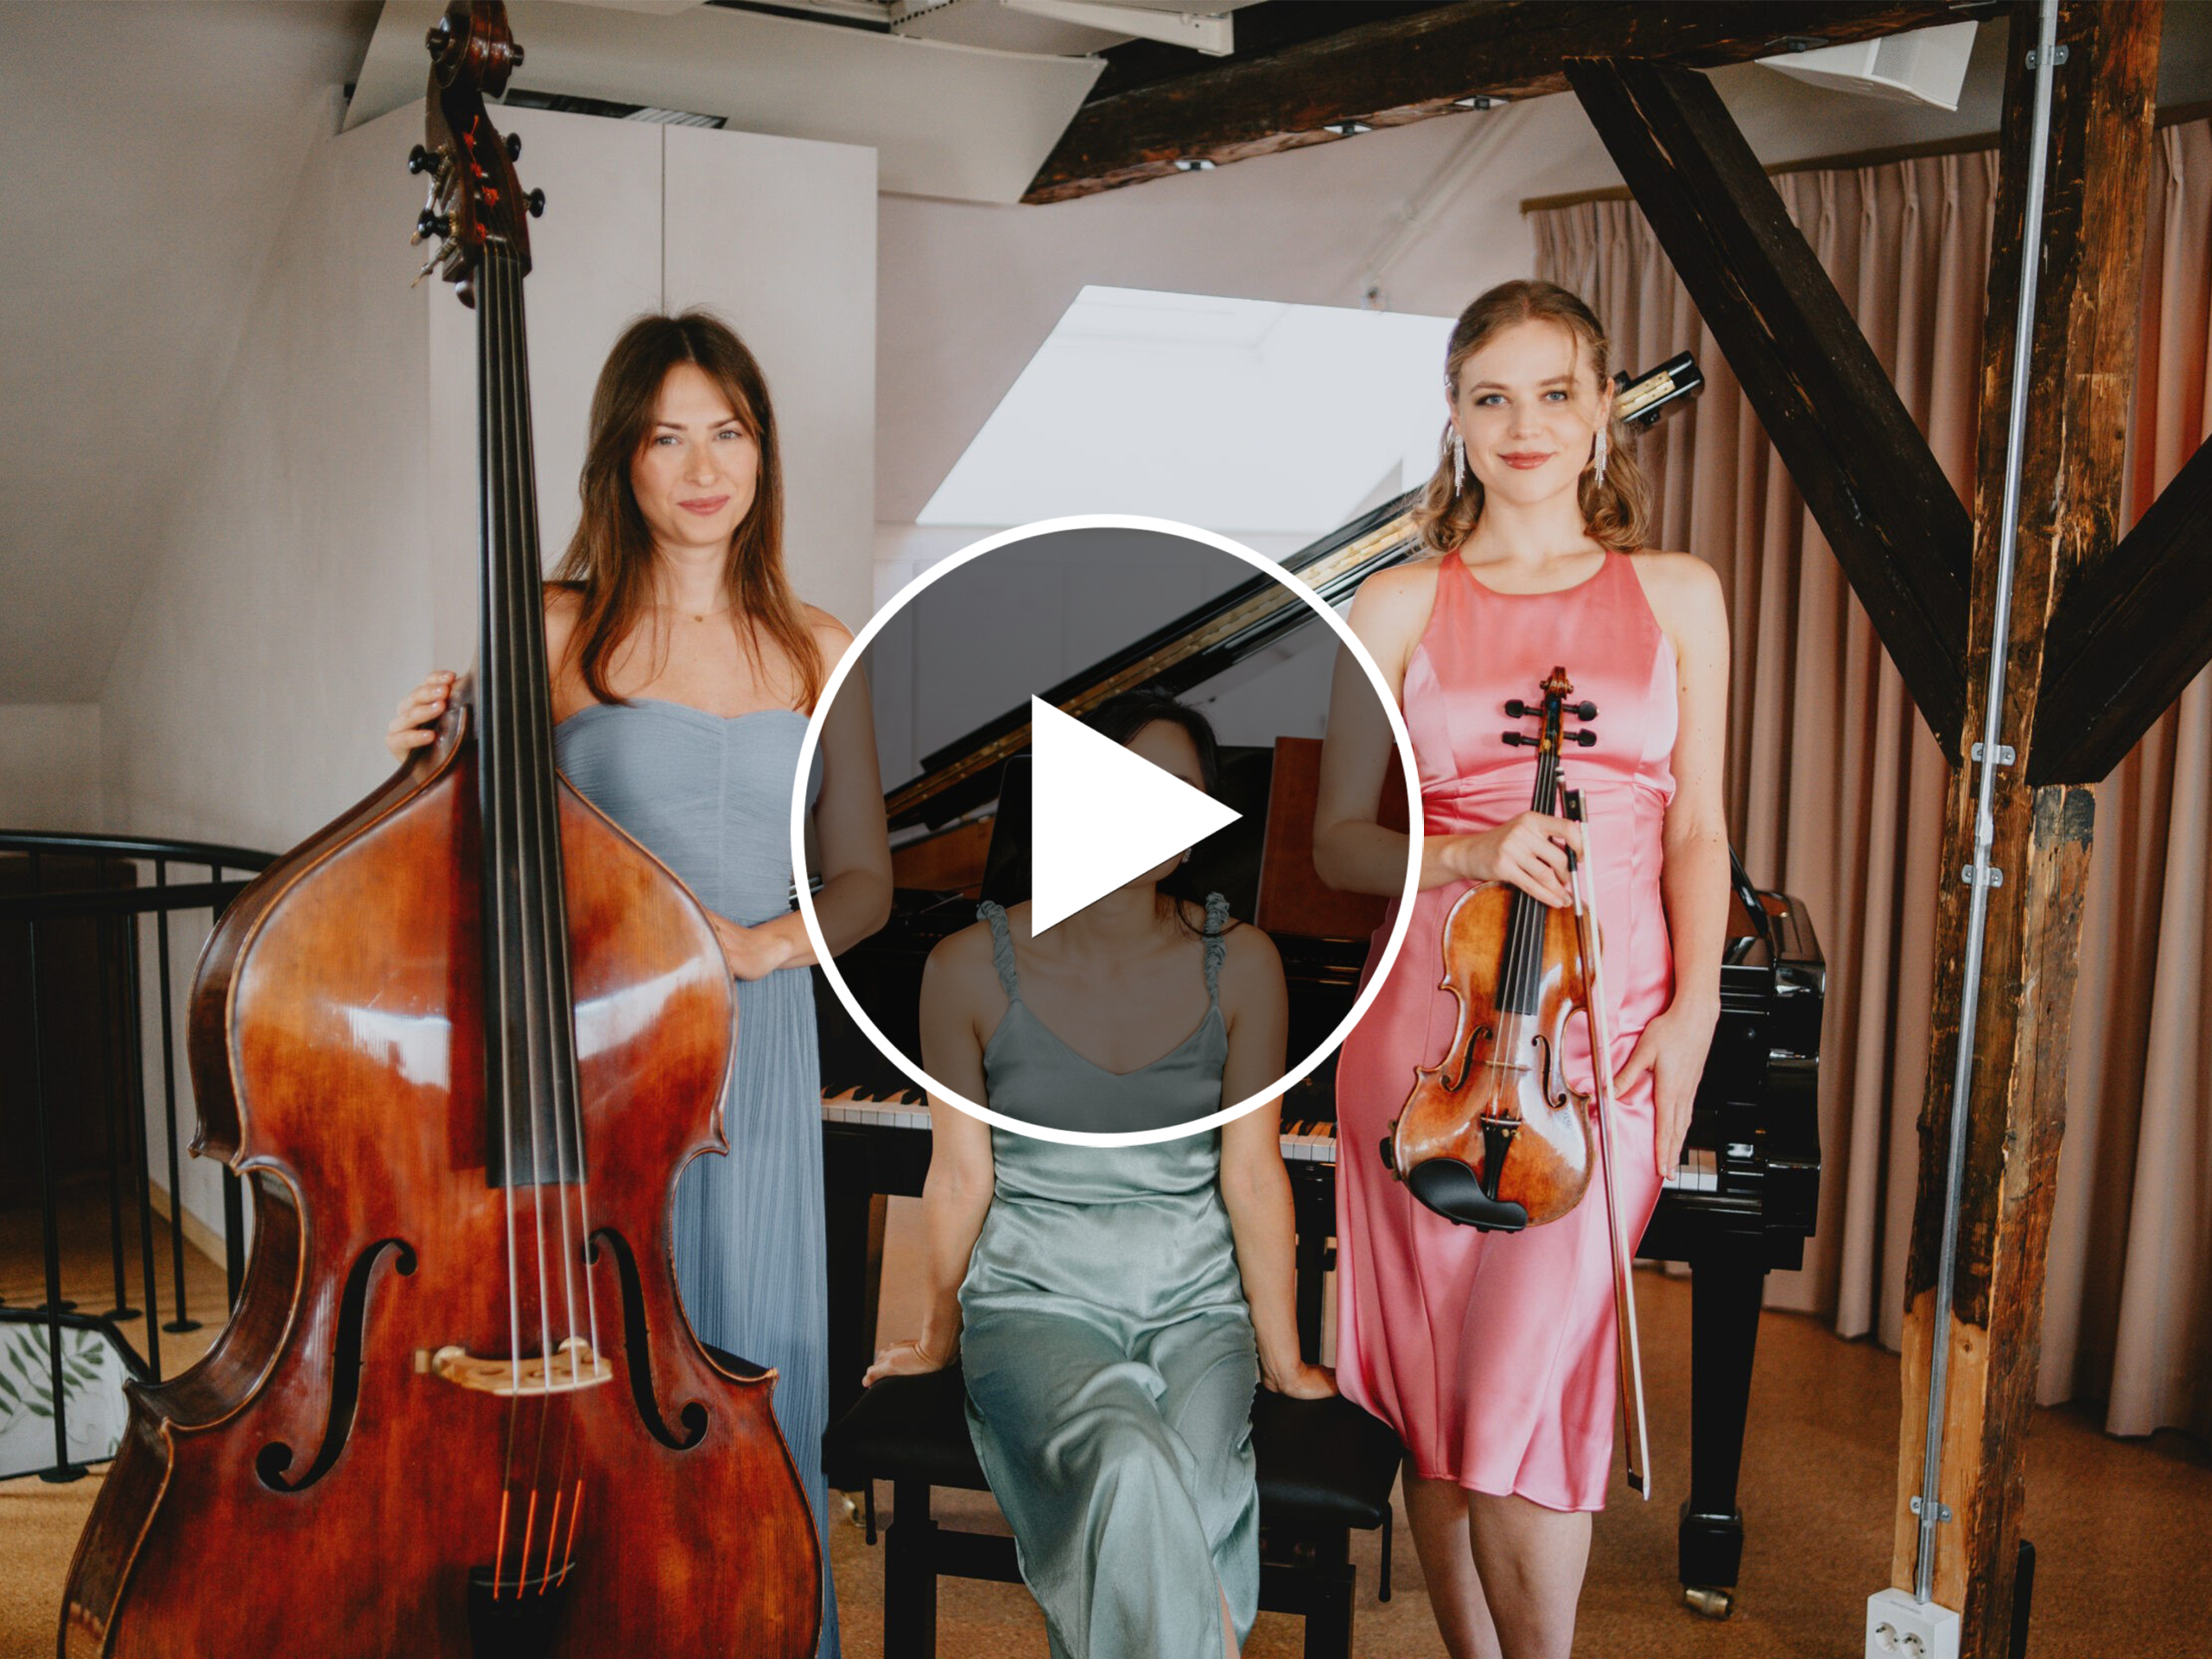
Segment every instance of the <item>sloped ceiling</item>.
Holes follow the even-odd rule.
[[[99,696],[163,505],[193,463],[198,411],[226,369],[311,134],[335,126],[339,89],[359,64],[378,10],[374,3],[61,5],[16,0],[0,10],[0,220],[10,227],[0,251],[0,702],[79,702]]]

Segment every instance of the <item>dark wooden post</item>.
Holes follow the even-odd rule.
[[[2056,605],[2078,574],[2094,569],[2115,544],[2129,380],[2134,365],[2142,231],[2160,24],[2161,0],[2113,7],[2078,0],[2063,6],[2036,302],[2014,583],[1999,742],[2017,751],[1995,791],[1991,861],[2003,874],[1989,897],[1953,1311],[1939,1332],[1934,1308],[1969,899],[1961,873],[1974,857],[1976,769],[1965,755],[1951,779],[1937,934],[1936,1007],[1908,1284],[1893,1583],[1913,1586],[1919,1524],[1910,1505],[1921,1484],[1925,1442],[1925,1389],[1936,1339],[1949,1346],[1941,1496],[1953,1518],[1936,1528],[1935,1599],[1963,1612],[1965,1655],[1993,1659],[2009,1652],[2029,1420],[2037,1368],[2046,1240],[2063,1120],[2069,1012],[2095,802],[2090,785],[2024,782],[2037,734],[2045,639]],[[2033,92],[2034,7],[2022,4],[2012,16],[1983,364],[1964,750],[1981,734],[1995,581]]]

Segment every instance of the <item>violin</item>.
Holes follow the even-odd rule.
[[[678,880],[571,789],[552,764],[522,295],[537,192],[525,197],[484,105],[522,58],[499,4],[454,3],[431,31],[428,138],[409,163],[432,181],[417,238],[477,316],[481,613],[477,668],[429,746],[376,792],[275,864],[232,902],[207,944],[192,988],[189,1050],[200,1118],[194,1153],[222,1156],[251,1185],[255,1235],[236,1313],[204,1360],[162,1386],[129,1385],[129,1422],[71,1567],[60,1632],[63,1655],[589,1656],[620,1652],[805,1658],[817,1646],[823,1571],[804,1491],[770,1410],[774,1376],[702,1348],[682,1312],[671,1268],[673,1187],[690,1158],[724,1148],[718,1113],[735,1033],[729,978],[706,914]]]
[[[1505,881],[1477,882],[1451,908],[1443,931],[1444,982],[1459,1002],[1454,1037],[1438,1066],[1417,1069],[1414,1087],[1381,1146],[1382,1162],[1427,1207],[1458,1224],[1509,1233],[1561,1218],[1582,1201],[1596,1169],[1602,1176],[1607,1208],[1629,1484],[1648,1499],[1649,1459],[1630,1256],[1613,1178],[1611,1052],[1599,933],[1587,866],[1591,830],[1582,792],[1567,790],[1562,810],[1584,834],[1584,855],[1567,850],[1571,907],[1556,910]],[[1531,810],[1550,812],[1561,796],[1559,762],[1565,742],[1594,746],[1595,704],[1569,702],[1574,686],[1558,665],[1542,683],[1541,705],[1508,701],[1509,719],[1541,718],[1541,734],[1506,730],[1504,743],[1538,749]],[[1568,1023],[1579,1012],[1587,1022],[1594,1089],[1586,1096],[1566,1079],[1560,1058]]]
[[[1560,1065],[1561,1046],[1569,1018],[1588,1004],[1589,988],[1576,915],[1554,908],[1508,883],[1492,880],[1474,884],[1452,907],[1443,930],[1444,988],[1452,990],[1459,1008],[1452,1041],[1438,1066],[1417,1069],[1415,1084],[1382,1147],[1383,1163],[1424,1205],[1451,1219],[1484,1230],[1512,1231],[1554,1220],[1573,1210],[1589,1186],[1596,1156],[1591,1098],[1569,1086]],[[1503,741],[1538,749],[1532,810],[1554,810],[1566,719],[1581,721],[1570,740],[1586,747],[1596,741],[1594,703],[1568,704],[1573,689],[1563,668],[1554,667],[1535,710],[1516,698],[1504,705],[1509,718],[1541,715],[1541,735],[1509,729]]]

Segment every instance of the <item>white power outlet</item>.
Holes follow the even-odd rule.
[[[1961,1643],[1961,1620],[1959,1613],[1932,1603],[1918,1603],[1909,1592],[1891,1587],[1869,1598],[1865,1652],[1866,1659],[1958,1659]]]

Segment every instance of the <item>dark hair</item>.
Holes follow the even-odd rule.
[[[1080,716],[1084,724],[1124,747],[1149,725],[1164,722],[1179,727],[1191,739],[1198,754],[1201,785],[1207,795],[1217,795],[1220,779],[1219,744],[1209,720],[1201,713],[1157,686],[1143,686],[1110,697]],[[1193,936],[1202,935],[1207,893],[1194,878],[1192,864],[1180,863],[1156,885],[1162,916],[1171,914]]]
[[[725,591],[748,658],[759,671],[762,637],[783,649],[800,683],[799,709],[810,712],[827,676],[822,653],[786,580],[783,559],[784,501],[778,433],[766,379],[756,359],[728,326],[709,312],[694,308],[676,315],[646,315],[633,321],[615,343],[600,374],[592,399],[587,455],[579,482],[582,517],[555,577],[577,592],[582,606],[572,644],[586,686],[599,702],[614,702],[606,677],[609,659],[639,620],[651,599],[653,543],[631,484],[631,467],[649,438],[661,388],[675,365],[692,364],[713,380],[759,448],[759,476],[753,504],[734,532],[725,569]]]
[[[1456,407],[1460,373],[1472,354],[1503,329],[1528,321],[1547,321],[1564,328],[1586,353],[1601,393],[1609,374],[1609,343],[1598,319],[1580,298],[1558,284],[1516,279],[1494,286],[1475,299],[1459,317],[1449,340],[1445,366],[1447,400]],[[1604,481],[1597,481],[1593,467],[1586,464],[1577,491],[1588,535],[1608,548],[1629,552],[1644,545],[1649,522],[1648,488],[1624,423],[1617,416],[1607,423],[1608,459]],[[1462,485],[1455,467],[1452,424],[1448,417],[1440,436],[1439,462],[1412,517],[1425,545],[1435,553],[1451,553],[1465,542],[1480,519],[1484,502],[1484,486],[1471,474]]]

